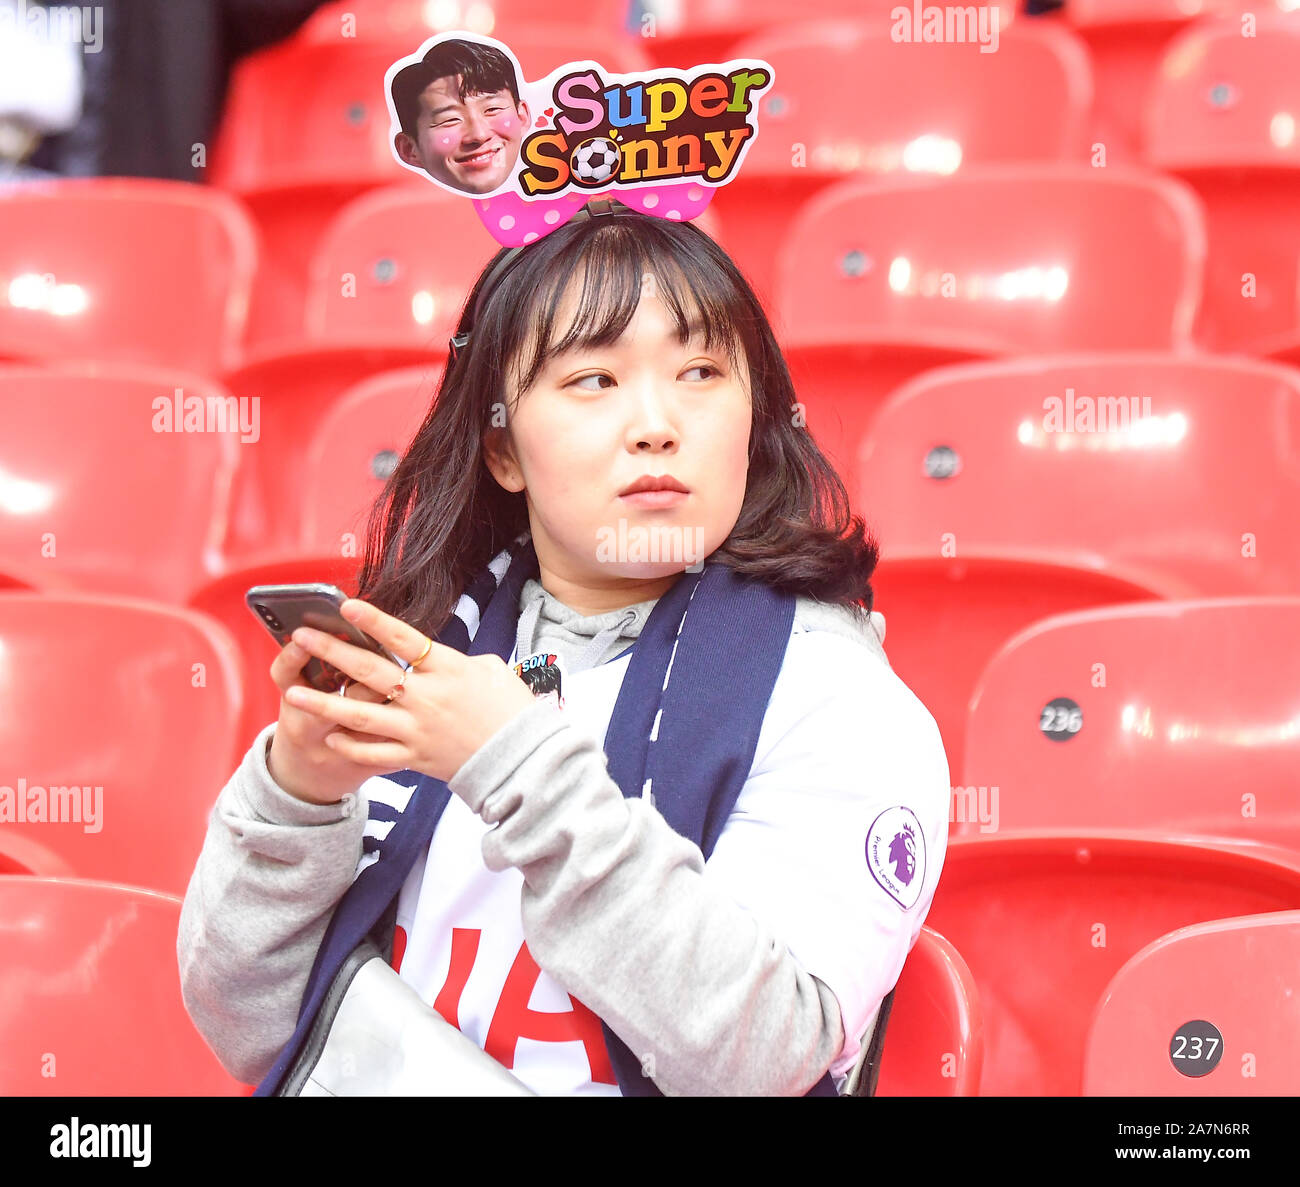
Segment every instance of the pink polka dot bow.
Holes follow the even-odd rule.
[[[474,205],[486,229],[502,245],[512,247],[531,243],[566,223],[578,209],[596,197],[616,199],[635,210],[654,216],[680,221],[691,220],[707,207],[716,188],[691,182],[636,187],[614,187],[591,193],[585,192],[570,193],[554,198],[525,199],[512,192],[474,201]]]

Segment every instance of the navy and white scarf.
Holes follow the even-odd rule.
[[[634,646],[603,742],[610,775],[627,798],[652,794],[654,807],[678,833],[696,843],[707,861],[747,779],[771,692],[783,661],[794,617],[795,598],[713,563],[696,573],[685,572],[654,606]],[[254,1095],[274,1095],[299,1055],[333,980],[358,945],[369,935],[385,951],[391,938],[398,893],[453,794],[444,781],[406,770],[388,778],[413,790],[404,808],[370,800],[371,821],[384,836],[366,836],[358,874],[334,911],[309,977],[296,1030]],[[470,655],[493,653],[508,661],[514,646],[524,583],[539,576],[537,557],[527,532],[498,554],[466,589],[436,641]],[[642,1070],[641,1062],[605,1023],[601,1024],[622,1095],[663,1095]],[[829,1071],[807,1095],[837,1095]]]

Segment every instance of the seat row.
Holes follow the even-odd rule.
[[[1293,596],[1300,593],[1300,543],[1290,519],[1300,500],[1300,371],[1238,357],[1139,353],[1054,356],[932,369],[891,396],[867,430],[841,428],[841,469],[883,555],[872,587],[887,620],[890,659],[939,721],[954,772],[960,771],[968,707],[981,672],[1004,642],[1050,615],[1166,599]],[[264,677],[275,649],[243,603],[247,587],[274,582],[330,581],[353,594],[370,509],[428,411],[439,377],[434,367],[407,368],[368,378],[319,413],[292,390],[241,399],[205,381],[131,367],[0,367],[0,408],[7,430],[0,447],[0,588],[121,593],[201,609],[233,632],[248,674],[250,725],[274,718],[279,700]],[[853,419],[854,405],[813,402],[808,421],[819,438]]]
[[[1295,334],[1291,282],[1295,232],[1278,241],[1278,231],[1295,199],[1296,56],[1300,27],[1293,14],[1220,0],[1200,9],[1219,18],[1193,21],[1171,1],[1109,13],[1104,3],[1066,7],[1075,21],[1015,18],[1012,4],[1001,4],[997,46],[901,38],[895,4],[876,0],[864,7],[838,3],[815,13],[840,20],[773,24],[773,14],[755,14],[751,35],[711,45],[712,56],[681,56],[706,44],[685,42],[672,57],[667,22],[656,23],[653,36],[629,36],[608,23],[588,26],[519,24],[488,30],[514,48],[528,78],[539,78],[563,62],[586,56],[614,71],[751,57],[771,63],[776,81],[757,106],[758,133],[737,177],[719,191],[708,224],[735,255],[764,299],[774,299],[779,280],[774,227],[786,227],[809,200],[839,180],[954,176],[991,165],[1036,162],[1072,163],[1094,169],[1142,165],[1185,180],[1209,206],[1211,303],[1197,333],[1207,345],[1264,351],[1279,334]],[[322,36],[300,38],[250,57],[238,70],[207,178],[244,199],[261,230],[268,263],[255,290],[251,336],[260,345],[297,332],[314,250],[344,203],[376,187],[396,183],[427,191],[433,187],[394,162],[383,78],[387,66],[420,44],[415,31],[381,37],[382,21],[356,11],[356,36],[345,36],[337,13],[321,13]],[[1257,274],[1257,298],[1241,308],[1242,273]],[[853,102],[844,102],[845,78],[854,79]]]
[[[1300,1092],[1295,984],[1300,955],[1300,872],[1244,859],[1234,868],[1214,868],[1190,845],[1152,843],[1148,852],[1082,835],[1018,848],[957,849],[951,875],[959,889],[977,889],[1000,926],[963,932],[964,951],[930,925],[922,928],[893,992],[875,1096],[1029,1095],[1218,1096],[1288,1095]],[[0,876],[0,963],[7,973],[0,1011],[0,1096],[239,1096],[253,1091],[224,1070],[188,1017],[181,994],[175,947],[182,901],[176,896],[86,879]],[[1165,892],[1158,906],[1133,911],[1133,889]],[[1095,874],[1089,898],[1077,894],[1085,865]],[[1006,875],[990,883],[989,865],[1009,860]],[[1198,879],[1191,890],[1172,881],[1181,875]]]
[[[791,211],[766,208],[776,191],[767,186],[746,197],[724,193],[700,216],[702,224],[731,197],[762,219],[776,279],[765,303],[799,389],[853,401],[869,415],[883,395],[924,368],[946,362],[1068,350],[1216,349],[1292,361],[1300,356],[1299,241],[1291,182],[1281,175],[1208,201],[1178,179],[1133,168],[1034,163],[965,169],[953,177],[850,178],[825,187]],[[284,280],[240,199],[189,183],[107,179],[19,185],[0,191],[0,214],[8,231],[0,252],[0,360],[77,359],[176,367],[220,380],[240,396],[312,387],[315,406],[366,374],[418,361],[441,362],[471,285],[493,252],[472,205],[426,187],[394,186],[361,197],[338,213],[315,245],[310,284],[279,304],[300,313],[272,341],[247,318],[255,284]],[[730,247],[724,208],[710,228]],[[755,257],[732,250],[751,282]],[[771,226],[786,228],[776,250]]]
[[[1223,853],[1281,852],[1300,862],[1300,682],[1300,596],[1142,602],[1046,617],[999,648],[977,678],[963,726],[964,752],[947,745],[952,786],[949,819],[954,844],[1040,831],[1122,830],[1145,836],[1186,838]],[[0,692],[8,709],[0,727],[0,872],[104,878],[180,894],[199,854],[212,805],[260,730],[279,716],[279,698],[267,672],[277,648],[245,607],[244,616],[265,643],[256,656],[242,655],[231,633],[205,613],[139,599],[11,591],[0,593]],[[890,651],[892,663],[910,684],[916,677]],[[96,679],[66,679],[89,668]]]

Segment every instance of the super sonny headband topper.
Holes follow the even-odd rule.
[[[428,39],[416,52],[390,66],[385,78],[396,161],[448,192],[470,198],[489,233],[504,247],[522,247],[557,229],[594,196],[614,199],[637,212],[677,220],[691,220],[707,207],[716,189],[734,179],[757,133],[757,101],[773,85],[773,67],[760,60],[736,60],[678,71],[665,68],[633,74],[610,73],[589,59],[565,63],[537,82],[525,82],[516,57],[503,42],[457,29]]]

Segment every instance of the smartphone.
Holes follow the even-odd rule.
[[[409,666],[343,617],[339,608],[349,596],[335,586],[323,583],[254,586],[246,592],[246,604],[281,647],[289,643],[293,630],[305,626],[322,631],[388,659],[400,668]],[[304,667],[303,676],[312,687],[324,692],[337,692],[347,679],[346,675],[313,655]]]

